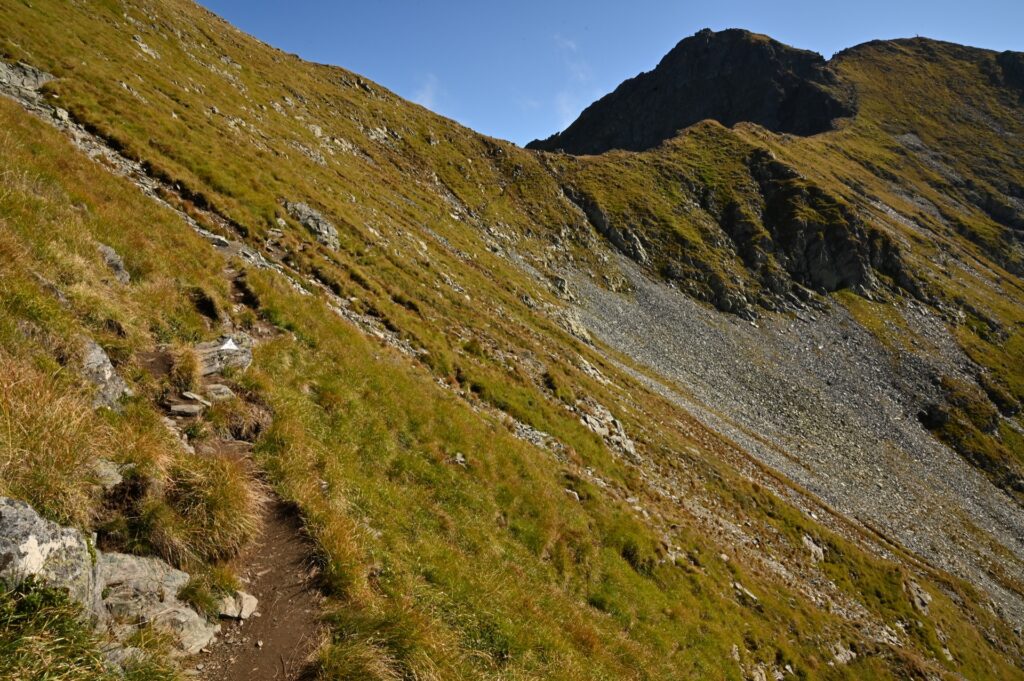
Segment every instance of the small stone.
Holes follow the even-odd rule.
[[[227,401],[235,398],[236,396],[234,392],[227,386],[222,384],[211,384],[206,386],[206,392],[212,402],[218,402]]]
[[[213,404],[202,396],[196,393],[187,391],[181,394],[183,398],[199,403],[207,407],[213,406],[211,405]]]
[[[465,456],[461,452],[457,452],[453,458],[453,463],[465,467],[467,466],[467,460]]]
[[[120,283],[125,284],[130,283],[130,275],[127,270],[121,257],[113,248],[103,243],[98,243],[97,249],[109,269],[114,273],[115,277]]]
[[[578,502],[580,501],[580,497],[578,493],[574,490],[567,488],[563,490],[567,495],[573,499]]]
[[[813,563],[818,563],[824,560],[824,550],[813,538],[806,534],[804,534],[802,538],[802,543],[809,552]]]
[[[243,620],[247,619],[255,614],[258,603],[258,599],[254,596],[245,592],[239,591],[237,594],[237,600],[239,607],[239,618]]]
[[[170,412],[173,414],[185,416],[197,416],[201,415],[205,408],[202,404],[175,404],[170,406]]]
[[[99,458],[94,461],[92,467],[97,483],[103,491],[108,491],[112,489],[123,482],[123,478],[120,466],[114,462],[104,458]]]
[[[256,647],[258,648],[262,648],[263,646],[263,642],[262,640],[258,640],[256,643]]]
[[[218,609],[218,615],[221,617],[235,619],[240,618],[240,608],[238,600],[234,595],[225,595],[220,598]]]

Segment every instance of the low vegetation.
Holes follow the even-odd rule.
[[[296,505],[315,544],[330,634],[314,666],[321,678],[381,679],[436,678],[743,678],[755,669],[790,669],[798,678],[1019,678],[1020,643],[973,588],[890,547],[889,560],[863,548],[876,540],[860,529],[832,530],[735,469],[736,448],[651,391],[558,323],[557,258],[581,258],[612,286],[616,273],[589,255],[590,222],[561,192],[573,185],[652,246],[654,269],[688,285],[703,299],[754,291],[765,284],[725,240],[707,205],[740,206],[758,192],[747,161],[756,146],[790,161],[823,157],[825,141],[761,140],[759,131],[701,124],[647,158],[617,153],[594,159],[540,157],[470,133],[342,70],[305,64],[234,31],[191,3],[170,1],[139,5],[40,3],[0,6],[0,52],[57,74],[46,93],[81,122],[179,188],[160,197],[213,233],[240,239],[288,267],[286,275],[217,252],[174,212],[84,157],[47,125],[0,99],[0,255],[0,493],[26,500],[51,519],[99,532],[104,548],[160,555],[195,577],[183,595],[205,612],[233,581],[238,554],[254,536],[259,505],[270,492]],[[195,446],[228,436],[254,443],[253,461],[187,455],[161,422],[160,401],[197,384],[196,343],[217,338],[225,327],[266,333],[248,371],[227,377],[240,400],[215,406],[188,431]],[[59,616],[0,631],[20,651],[40,636],[72,642],[48,652],[86,675],[97,646],[64,603]],[[94,411],[77,367],[83,337],[96,339],[134,390],[118,411]],[[654,467],[643,469],[580,421],[582,408],[607,406]],[[1010,365],[1020,334],[984,341],[970,331],[963,344],[986,360],[1014,400],[1023,399]],[[279,205],[282,198],[313,203],[338,226],[340,249],[325,249]],[[118,494],[103,497],[88,474],[98,457],[132,466]],[[833,209],[852,201],[834,179],[854,161],[830,158],[817,164]],[[113,280],[96,250],[101,242],[123,255],[132,283]],[[741,547],[723,527],[756,527],[764,546]],[[914,608],[907,584],[918,580],[933,598],[929,615]],[[673,477],[675,500],[644,482],[654,469]],[[543,448],[514,435],[528,425],[559,444]],[[724,524],[705,521],[682,502],[705,503]],[[338,315],[332,305],[377,330],[381,343]],[[807,557],[805,536],[825,547],[820,566]],[[884,645],[878,632],[900,629],[904,646]],[[821,582],[830,601],[815,603],[804,588]],[[869,129],[850,146],[877,154]],[[877,319],[870,305],[857,298],[854,318]],[[144,628],[155,662],[160,665],[161,640]],[[836,645],[857,652],[845,665],[834,662]],[[542,276],[532,277],[509,254],[513,249]]]

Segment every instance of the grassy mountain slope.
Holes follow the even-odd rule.
[[[125,549],[158,553],[210,578],[235,567],[205,541],[211,531],[245,542],[245,527],[223,501],[260,487],[250,471],[182,455],[160,426],[157,405],[164,387],[144,371],[145,353],[218,337],[221,328],[274,328],[235,387],[274,415],[256,441],[255,459],[272,488],[299,508],[318,549],[330,633],[316,665],[323,678],[744,678],[774,668],[810,678],[921,677],[1015,678],[1020,675],[1021,641],[978,591],[826,509],[618,366],[635,362],[583,337],[558,274],[567,266],[587,268],[610,288],[621,281],[607,244],[626,252],[636,234],[652,272],[683,282],[698,297],[742,312],[760,298],[775,307],[793,281],[813,287],[813,275],[768,256],[737,254],[714,211],[694,198],[735,207],[736,222],[755,232],[769,203],[783,231],[796,210],[807,221],[860,237],[861,185],[877,181],[876,169],[912,158],[882,145],[893,134],[859,118],[834,136],[797,139],[704,123],[649,154],[575,159],[534,154],[466,130],[341,69],[309,64],[260,44],[188,2],[0,3],[0,52],[57,76],[44,90],[46,98],[162,181],[162,208],[7,99],[0,102],[4,180],[0,198],[4,417],[26,424],[0,448],[3,493],[25,499],[52,518],[105,531]],[[853,269],[878,296],[933,295],[939,308],[971,294],[968,286],[933,283],[928,251],[911,241],[896,266]],[[77,371],[76,341],[84,334],[100,342],[136,391],[121,413],[94,413]],[[101,504],[85,470],[101,454],[136,465],[147,485],[145,523]],[[1006,230],[966,199],[966,230],[947,237],[1014,283],[991,259],[1013,266]],[[962,328],[962,339],[1008,395],[1020,397],[1012,369],[1015,337],[984,336],[976,318]],[[181,216],[225,237],[242,240],[282,267],[281,273],[219,254]],[[285,201],[310,203],[338,227],[339,248],[324,246],[283,207]],[[973,304],[985,320],[1013,330],[1020,308],[1010,298]],[[99,241],[123,254],[133,283],[113,282],[95,249]],[[766,198],[755,172],[776,162],[799,168],[802,176],[772,175],[785,190]],[[971,442],[992,443],[967,405],[946,424],[963,423]],[[635,446],[591,426],[604,407]],[[925,228],[870,223],[895,244]],[[236,305],[226,267],[245,274],[246,303]],[[852,54],[838,64],[870,80],[870,60]],[[223,423],[197,422],[195,443],[222,436]],[[913,605],[912,581],[933,596],[926,613]],[[173,492],[188,481],[198,490],[184,505]],[[592,203],[620,233],[593,224]],[[817,562],[806,543],[825,548]]]

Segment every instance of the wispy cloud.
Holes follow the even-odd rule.
[[[585,83],[591,81],[593,77],[592,69],[586,59],[580,56],[578,43],[574,40],[556,33],[553,37],[556,45],[561,53],[564,66],[570,79],[579,83]]]
[[[580,46],[576,40],[561,34],[554,34],[553,40],[561,56],[564,73],[564,85],[555,95],[553,105],[560,129],[564,129],[574,121],[583,107],[591,101],[594,92],[593,83],[594,78],[593,71],[588,61],[580,52]]]
[[[554,39],[557,45],[563,50],[569,52],[577,52],[578,47],[576,42],[559,34],[555,34]]]
[[[429,109],[434,109],[439,94],[440,86],[439,80],[435,74],[430,73],[426,75],[419,88],[412,97],[413,101]]]

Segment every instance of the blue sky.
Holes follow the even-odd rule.
[[[767,2],[716,0],[510,0],[365,0],[361,3],[313,0],[199,0],[202,4],[263,41],[309,60],[338,65],[361,74],[402,95],[481,132],[522,144],[564,128],[584,107],[626,78],[653,67],[679,40],[703,28],[746,28],[825,55],[871,39],[924,36],[999,50],[1024,50],[1024,0],[843,0],[774,0]]]

